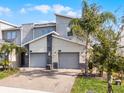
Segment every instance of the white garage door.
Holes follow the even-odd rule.
[[[47,54],[45,53],[31,53],[30,56],[30,67],[41,67],[45,68],[46,66],[47,60],[46,62],[47,56]]]
[[[67,69],[75,69],[79,68],[79,53],[60,53],[59,56],[59,64],[60,68]]]

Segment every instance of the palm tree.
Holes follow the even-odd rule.
[[[15,50],[16,54],[21,54],[19,53],[27,51],[23,48],[12,43],[5,43],[1,46],[0,53],[5,55],[3,56],[5,57],[3,61],[3,68],[6,69],[7,69],[7,65],[8,67],[10,62],[9,61],[9,57]]]
[[[81,18],[76,18],[72,19],[69,25],[71,29],[71,32],[75,34],[78,37],[83,40],[85,39],[85,50],[86,48],[85,55],[85,72],[86,76],[88,73],[88,54],[89,44],[91,41],[91,37],[93,37],[93,35],[94,35],[103,28],[104,24],[109,21],[109,22],[112,21],[110,22],[115,23],[116,21],[115,16],[110,12],[100,12],[100,7],[95,4],[93,4],[89,5],[87,1],[88,0],[83,0],[82,14]]]

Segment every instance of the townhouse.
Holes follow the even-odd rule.
[[[85,66],[85,45],[82,43],[85,42],[80,40],[74,35],[69,30],[69,23],[72,18],[72,17],[55,14],[56,18],[56,22],[55,23],[53,22],[42,24],[37,24],[33,23],[23,24],[20,26],[8,25],[8,24],[6,25],[11,27],[7,27],[1,26],[5,29],[0,29],[0,35],[1,35],[0,39],[5,42],[14,43],[22,47],[24,47],[28,50],[27,51],[26,53],[22,53],[14,58],[14,56],[13,55],[14,66],[25,67],[30,67],[43,68],[50,67],[53,69],[78,69],[82,66],[86,67]]]

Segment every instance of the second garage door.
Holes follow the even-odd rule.
[[[45,68],[46,66],[46,64],[47,60],[46,62],[47,58],[47,54],[45,53],[31,53],[30,56],[30,67],[40,67]]]
[[[59,56],[59,67],[63,69],[78,69],[79,67],[79,53],[60,53]]]

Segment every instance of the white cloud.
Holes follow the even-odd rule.
[[[51,5],[51,6],[50,5],[35,5],[35,6],[33,6],[30,4],[29,6],[27,6],[21,9],[20,11],[20,13],[24,14],[27,13],[28,11],[30,12],[30,11],[38,11],[42,13],[48,13],[48,12],[58,13],[58,14],[64,14],[64,15],[72,16],[72,17],[78,17],[80,13],[79,13],[79,11],[75,11],[70,7],[69,6],[64,6],[59,4]],[[31,5],[31,6],[30,5]]]
[[[50,6],[46,5],[37,5],[39,6],[35,6],[31,9],[35,10],[45,13],[46,13],[52,8]]]
[[[77,17],[77,13],[73,11],[69,11],[68,10],[67,15],[73,17]]]
[[[1,14],[5,15],[9,14],[11,11],[8,7],[4,7],[0,6],[0,14],[3,15]]]
[[[26,13],[26,9],[24,8],[23,7],[20,11],[21,14],[25,14]]]
[[[66,12],[71,10],[71,8],[67,6],[66,7],[62,5],[58,4],[54,5],[53,4],[53,8],[52,6],[54,12],[57,13]]]

